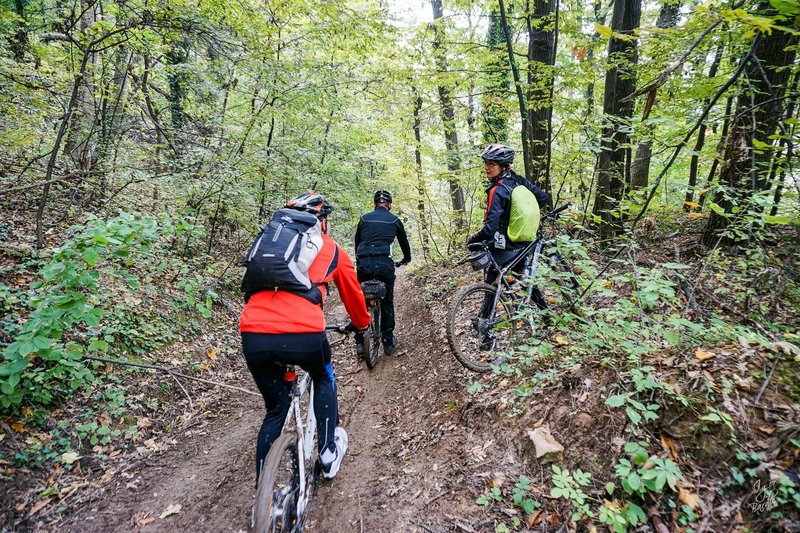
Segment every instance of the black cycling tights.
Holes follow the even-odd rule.
[[[256,451],[256,477],[257,479],[263,462],[273,442],[281,433],[290,405],[291,383],[284,381],[285,364],[298,365],[311,375],[314,389],[314,410],[317,422],[318,440],[318,450],[321,454],[325,448],[334,449],[334,433],[338,417],[335,378],[331,362],[331,350],[325,333],[271,334],[248,333],[242,332],[243,350],[247,365],[265,402],[266,412],[258,437]]]

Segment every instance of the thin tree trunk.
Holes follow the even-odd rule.
[[[50,191],[52,177],[58,157],[60,146],[71,122],[73,113],[78,103],[79,99],[80,90],[83,85],[89,59],[92,53],[91,48],[87,47],[84,51],[78,73],[74,81],[72,91],[65,114],[62,119],[48,162],[45,175],[45,183],[38,207],[36,217],[37,249],[41,249],[44,244],[43,217]]]
[[[776,173],[778,176],[772,206],[770,210],[770,216],[776,216],[782,196],[783,188],[787,173],[787,169],[791,168],[794,149],[793,144],[789,139],[794,138],[794,133],[796,129],[795,125],[792,125],[788,136],[782,136],[779,143],[780,149],[776,154],[776,159],[771,170],[769,182],[775,184]],[[786,111],[784,120],[794,117],[796,102],[797,100],[795,95],[797,90],[800,74],[795,73],[789,92],[791,96]],[[786,154],[783,163],[778,159],[783,152],[786,147]]]
[[[454,106],[450,92],[441,79],[438,83],[438,91],[440,99],[440,108],[444,131],[448,170],[450,171],[449,183],[452,208],[454,212],[455,225],[458,230],[462,230],[465,225],[465,205],[463,189],[457,180],[457,174],[460,169],[460,158],[458,152],[459,146]],[[433,48],[438,72],[443,75],[448,72],[447,60],[443,46],[442,29],[439,23],[443,17],[442,4],[441,0],[431,0],[434,21],[433,25],[434,35]]]
[[[505,36],[508,59],[511,67],[518,103],[522,126],[522,137],[523,159],[525,167],[525,173],[526,177],[530,177],[532,170],[529,166],[530,158],[530,144],[528,136],[530,130],[528,124],[528,115],[525,97],[523,92],[519,69],[516,62],[511,35],[509,28],[504,0],[498,0],[499,4],[502,24]]]
[[[655,130],[654,125],[646,122],[655,103],[655,92],[652,92],[647,101],[641,122],[646,123],[644,137],[637,147],[635,157],[630,169],[629,181],[631,189],[647,188],[649,184],[649,174],[651,163],[653,141],[652,136]],[[675,28],[681,4],[668,1],[662,4],[656,26],[661,29]]]
[[[787,67],[795,61],[797,37],[790,32],[775,28],[770,34],[758,34],[755,39],[760,39],[753,48],[753,58],[748,62],[745,72],[750,82],[738,99],[736,112],[727,141],[724,159],[727,163],[720,173],[720,184],[725,188],[717,193],[714,201],[725,211],[725,216],[715,211],[711,213],[702,237],[703,245],[713,246],[721,237],[725,244],[732,245],[749,239],[751,234],[758,229],[755,225],[758,221],[752,220],[747,223],[747,239],[739,235],[725,232],[730,225],[746,216],[750,210],[760,211],[761,207],[752,201],[754,195],[770,188],[769,171],[775,156],[772,150],[755,150],[756,144],[771,145],[771,137],[783,119],[783,97],[786,93],[790,73]],[[769,3],[765,1],[758,4],[764,14],[774,13]]]
[[[707,126],[704,122],[699,129],[696,143],[694,147],[694,152],[691,158],[690,165],[690,172],[688,184],[683,206],[684,211],[689,212],[693,210],[693,201],[694,189],[696,188],[700,153],[704,146]],[[714,59],[710,67],[708,76],[711,80],[716,76],[722,57],[724,46],[724,41],[721,41],[717,48]],[[707,107],[711,99],[706,99],[702,107]]]
[[[594,114],[594,91],[595,85],[593,80],[587,86],[585,94],[586,102],[587,105],[584,111],[584,119]],[[602,1],[598,1],[594,3],[594,22],[601,25],[605,24],[606,15],[602,13]],[[594,45],[600,38],[599,32],[595,31],[592,37],[592,42],[589,46],[586,57],[589,62],[591,62],[594,56]]]
[[[425,208],[425,184],[422,170],[421,145],[421,120],[422,98],[416,87],[412,87],[412,92],[414,96],[413,128],[415,141],[414,151],[415,157],[415,168],[417,176],[417,186],[418,200],[417,207],[419,219],[419,223],[423,253],[423,257],[427,258],[429,254],[429,230],[427,222],[427,216]]]
[[[97,54],[88,47],[89,53],[86,70],[82,78],[82,83],[79,89],[77,106],[72,115],[72,123],[68,127],[64,150],[64,155],[68,157],[78,169],[88,174],[91,169],[94,157],[93,152],[92,136],[96,120],[94,102],[93,79],[96,68]],[[95,20],[95,0],[82,0],[80,3],[82,11],[80,22],[81,39],[89,39]],[[91,69],[87,68],[91,64]]]
[[[726,102],[726,108],[724,117],[723,126],[718,147],[707,177],[705,187],[700,191],[698,202],[700,206],[697,211],[702,210],[710,189],[713,183],[714,177],[720,161],[724,154],[724,147],[726,142],[731,120],[730,120],[734,98],[729,96]]]
[[[9,44],[15,61],[19,63],[23,62],[28,45],[28,41],[27,22],[25,12],[25,5],[24,0],[14,0],[14,10],[16,14],[20,19],[18,32],[8,38]]]

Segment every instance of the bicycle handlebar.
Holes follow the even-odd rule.
[[[558,214],[562,212],[568,208],[571,204],[568,202],[544,215],[542,218],[556,218]]]
[[[350,323],[342,323],[340,324],[329,324],[325,326],[325,331],[334,331],[341,334],[347,334],[352,331],[347,327],[351,325]]]

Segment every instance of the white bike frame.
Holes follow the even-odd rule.
[[[314,403],[314,391],[311,385],[311,377],[307,372],[301,379],[293,381],[291,394],[293,398],[283,428],[291,427],[293,419],[297,438],[297,445],[299,461],[298,469],[299,473],[299,491],[297,505],[298,516],[303,516],[306,507],[310,498],[311,484],[307,483],[306,466],[313,454],[314,434],[316,430],[316,420],[313,407]],[[309,393],[307,414],[304,427],[300,401],[307,389]]]

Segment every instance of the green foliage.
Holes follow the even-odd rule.
[[[152,284],[151,268],[156,272],[164,268],[153,253],[159,238],[159,227],[155,220],[136,214],[123,213],[106,221],[90,215],[85,225],[70,228],[68,238],[39,269],[40,280],[31,285],[28,295],[30,308],[12,343],[4,350],[0,375],[6,378],[0,386],[0,407],[7,410],[22,403],[45,405],[58,402],[97,381],[90,364],[82,355],[100,355],[110,352],[151,349],[174,333],[174,324],[168,324],[164,313],[159,332],[159,321],[140,306],[139,291],[142,275]],[[196,274],[177,283],[182,292],[175,305],[176,311],[182,307],[194,310],[208,317],[214,292],[205,292],[203,301],[197,299],[202,275]],[[7,289],[2,292],[4,301],[20,303],[19,297],[11,298]],[[157,289],[149,285],[144,294]],[[183,229],[175,229],[176,235],[183,235]]]
[[[576,521],[580,519],[584,516],[593,517],[594,513],[590,510],[590,506],[588,502],[588,496],[584,493],[582,488],[589,485],[591,474],[578,469],[572,473],[566,469],[562,469],[556,465],[552,465],[553,476],[552,481],[554,486],[551,490],[551,496],[555,498],[563,498],[570,502],[575,511],[572,515],[571,520]]]

